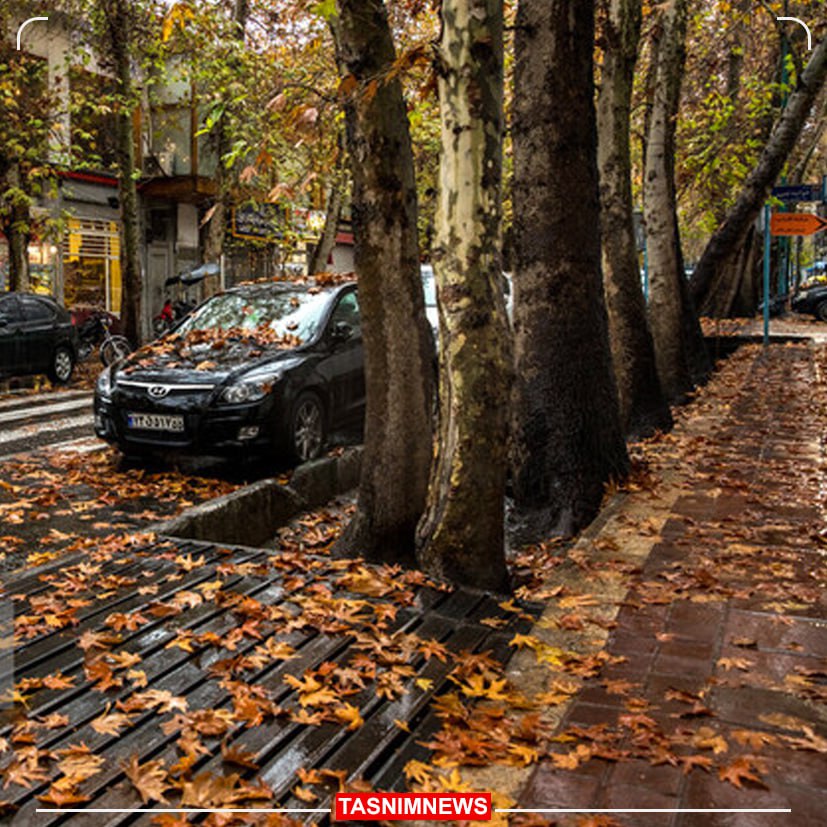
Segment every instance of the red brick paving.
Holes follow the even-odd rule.
[[[615,814],[607,823],[648,827],[817,827],[827,824],[827,753],[794,748],[788,739],[802,736],[807,725],[815,735],[827,738],[827,546],[819,534],[825,528],[822,436],[827,418],[824,347],[806,344],[772,348],[768,359],[755,350],[753,363],[708,434],[695,439],[694,469],[703,476],[675,503],[670,518],[619,614],[606,650],[627,659],[586,683],[567,713],[560,730],[576,725],[616,727],[630,695],[645,700],[644,712],[668,739],[682,728],[690,732],[706,726],[724,738],[726,752],[676,746],[673,754],[699,753],[716,761],[710,773],[694,767],[690,772],[645,756],[613,762],[594,758],[570,772],[545,763],[536,768],[517,805],[523,808],[792,808],[792,814],[684,813]],[[746,754],[754,754],[764,788],[746,783],[741,790],[718,777],[717,769]],[[699,694],[711,713],[687,718],[687,703],[664,697],[670,689]],[[768,736],[773,743],[744,746],[732,732],[745,729]],[[610,694],[600,683],[608,678],[635,682],[628,695]],[[664,605],[646,603],[647,588],[671,586],[674,590]],[[634,731],[620,727],[619,737],[627,748],[634,740]],[[578,823],[575,816],[559,816],[558,824]]]

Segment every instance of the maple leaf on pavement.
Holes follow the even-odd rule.
[[[755,751],[761,750],[763,746],[777,743],[776,736],[763,732],[750,730],[734,730],[731,734],[735,740]]]
[[[28,788],[34,782],[42,782],[47,781],[49,777],[46,771],[38,765],[38,760],[24,759],[15,759],[2,770],[2,774],[4,778],[4,788],[12,784],[16,784]]]
[[[58,672],[54,674],[46,676],[43,680],[43,686],[46,688],[56,690],[71,688],[74,684],[77,676],[67,676],[62,674],[62,672]]]
[[[65,775],[72,783],[77,784],[99,773],[105,761],[103,757],[94,754],[89,747],[82,743],[78,745],[72,745],[55,753],[60,759],[57,763],[57,769]]]
[[[134,716],[118,712],[113,713],[109,713],[110,706],[108,704],[103,715],[91,721],[90,726],[98,733],[116,736],[120,735],[121,729],[130,726],[134,720]]]
[[[431,657],[435,657],[443,663],[447,662],[447,648],[436,640],[431,639],[422,642],[417,649],[422,654],[426,661],[430,661]]]
[[[172,786],[168,783],[168,774],[162,760],[152,760],[140,765],[138,755],[132,755],[129,760],[121,765],[126,775],[140,796],[144,804],[154,801],[168,803],[163,793]]]
[[[508,748],[508,753],[511,763],[524,767],[537,762],[540,756],[539,751],[533,747],[517,744],[511,744]]]
[[[797,737],[795,738],[787,736],[784,740],[795,749],[812,751],[822,753],[827,753],[827,738],[817,735],[811,727],[806,725],[802,727],[804,733],[804,737]]]
[[[93,688],[100,692],[104,692],[114,688],[120,688],[124,681],[119,677],[115,677],[114,672],[111,666],[99,659],[86,665],[84,669],[86,677],[89,682],[94,684]]]
[[[334,714],[341,723],[347,724],[347,729],[351,731],[359,728],[365,723],[358,708],[348,703],[335,710]]]
[[[743,756],[736,759],[730,764],[719,769],[718,775],[720,780],[729,782],[739,789],[743,787],[744,782],[748,783],[752,786],[756,786],[763,789],[768,789],[759,776],[755,774],[758,769],[756,759],[752,756]]]
[[[318,795],[308,788],[300,786],[297,786],[293,788],[292,792],[295,797],[301,801],[307,803],[312,803],[318,800]]]
[[[233,764],[254,770],[259,770],[259,765],[255,762],[256,754],[251,751],[246,751],[236,746],[229,746],[226,741],[221,743],[221,751],[224,762]]]
[[[697,755],[681,756],[679,760],[682,765],[682,770],[684,775],[688,775],[694,767],[698,767],[708,772],[713,767],[713,760],[707,756]]]
[[[489,681],[482,675],[472,675],[464,682],[452,678],[459,686],[463,694],[472,698],[486,698],[492,700],[508,700],[510,695],[507,691],[507,679],[493,679]]]
[[[298,690],[299,694],[299,702],[301,706],[322,706],[336,703],[339,699],[338,694],[330,688],[326,687],[311,675],[306,674],[304,679],[299,679],[292,675],[285,675],[283,679],[285,683]]]
[[[68,777],[63,777],[52,783],[46,794],[37,796],[39,801],[59,807],[63,807],[70,804],[85,802],[90,800],[90,796],[80,794],[74,781]]]
[[[121,643],[122,639],[121,635],[108,632],[99,632],[91,630],[87,630],[80,635],[77,641],[77,645],[84,650],[95,648],[105,649],[113,645]]]
[[[737,669],[741,671],[749,671],[752,666],[754,666],[754,661],[745,658],[729,657],[718,658],[717,665],[726,671]]]

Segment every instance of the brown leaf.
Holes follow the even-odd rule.
[[[755,772],[758,768],[754,759],[752,756],[743,756],[738,758],[730,764],[719,769],[718,775],[720,780],[729,782],[739,789],[742,788],[745,782],[752,786],[756,786],[763,789],[768,789],[761,779]]]
[[[85,744],[73,745],[59,751],[55,754],[61,758],[57,763],[57,769],[67,777],[72,783],[77,784],[99,773],[105,761],[103,757],[94,754]]]
[[[204,771],[190,780],[183,780],[181,784],[182,796],[181,805],[185,807],[205,808],[220,807],[230,803],[234,798],[234,791],[239,779],[239,775],[220,776]]]
[[[752,666],[754,666],[754,662],[746,658],[735,658],[723,657],[718,659],[717,664],[718,666],[727,671],[734,669],[737,669],[743,671],[749,671]]]
[[[311,790],[297,785],[292,791],[293,795],[301,801],[308,803],[312,803],[318,800],[318,795]]]
[[[140,765],[138,755],[134,755],[121,765],[126,775],[140,796],[144,804],[154,801],[168,803],[163,793],[172,786],[168,782],[168,774],[162,760],[152,760]]]
[[[811,727],[806,725],[803,727],[804,737],[797,738],[787,737],[784,740],[795,749],[811,751],[822,753],[827,753],[827,738],[817,735]]]
[[[693,768],[698,767],[708,772],[713,767],[713,760],[707,756],[697,755],[681,756],[679,760],[682,765],[683,774],[689,774]]]
[[[110,706],[107,706],[107,711],[102,715],[90,722],[90,726],[98,733],[116,736],[120,735],[122,729],[131,726],[134,716],[118,712],[112,713],[108,712]]]
[[[80,794],[74,781],[71,778],[65,777],[54,781],[46,794],[36,796],[40,801],[58,807],[63,807],[67,805],[89,801],[91,797]]]
[[[226,763],[230,763],[254,770],[259,770],[259,765],[255,762],[256,754],[251,751],[246,751],[238,747],[228,746],[226,742],[222,742],[221,747],[222,758]]]

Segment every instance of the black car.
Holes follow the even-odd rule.
[[[273,453],[303,462],[320,455],[331,433],[358,432],[362,426],[365,402],[362,337],[356,286],[351,282],[332,284],[270,282],[236,287],[208,299],[170,333],[105,370],[98,380],[95,396],[95,429],[98,436],[118,446],[127,456],[164,450],[212,455],[233,454],[261,455]]]
[[[792,299],[791,306],[795,312],[812,314],[821,321],[827,321],[827,283],[815,283],[808,286],[802,286]]]
[[[66,383],[71,378],[77,358],[78,336],[70,313],[53,299],[46,296],[16,292],[0,293],[0,377],[46,374],[55,382]]]

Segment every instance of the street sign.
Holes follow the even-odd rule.
[[[804,184],[779,186],[772,189],[772,197],[787,203],[800,203],[819,202],[823,200],[823,188],[821,183],[814,184]]]
[[[817,233],[827,228],[827,219],[811,213],[776,213],[771,216],[770,227],[772,236],[809,236]]]

